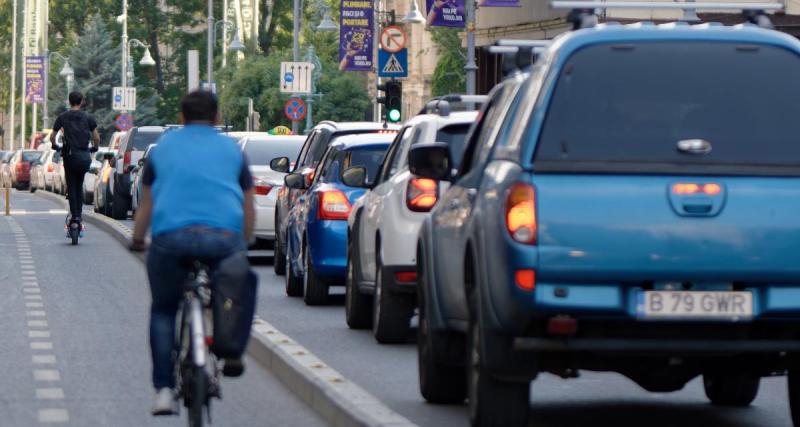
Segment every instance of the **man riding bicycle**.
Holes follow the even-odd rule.
[[[222,260],[247,249],[247,242],[251,239],[255,219],[253,185],[247,162],[234,140],[221,134],[213,126],[218,122],[218,101],[210,92],[196,91],[183,97],[180,116],[183,128],[166,133],[151,152],[143,174],[143,200],[136,213],[132,250],[144,250],[146,232],[151,228],[151,242],[147,259],[147,267],[152,299],[150,326],[150,341],[153,364],[153,384],[156,391],[152,415],[177,415],[177,401],[173,354],[175,336],[176,314],[182,297],[183,285],[191,271],[185,260],[190,258],[201,259],[213,269]],[[229,376],[239,376],[244,368],[240,359],[227,359],[223,373]]]
[[[70,221],[81,221],[83,202],[83,188],[84,176],[89,169],[92,161],[90,152],[96,152],[99,146],[100,138],[97,129],[98,125],[93,117],[81,110],[84,97],[80,92],[75,91],[69,94],[70,109],[58,116],[54,124],[50,137],[51,146],[57,150],[61,150],[64,165],[66,182],[71,216]],[[60,130],[63,134],[63,146],[58,147],[56,143],[56,137]],[[90,139],[93,144],[89,147]]]

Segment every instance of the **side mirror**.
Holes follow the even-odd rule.
[[[285,184],[287,188],[302,190],[307,188],[306,184],[306,180],[305,176],[299,173],[292,173],[285,176],[284,179]]]
[[[342,177],[342,182],[346,185],[350,187],[360,188],[364,188],[368,187],[366,182],[367,176],[367,171],[365,167],[359,166],[349,168],[343,172]]]
[[[270,164],[270,168],[274,171],[284,173],[288,173],[290,168],[290,161],[288,157],[282,157],[276,158],[271,160]]]
[[[409,169],[412,174],[427,178],[443,181],[450,181],[452,178],[452,172],[450,150],[446,143],[437,142],[433,143],[426,143],[414,145],[409,149],[408,159]]]
[[[138,165],[140,168],[144,166],[145,162],[145,159],[143,158],[138,161]]]

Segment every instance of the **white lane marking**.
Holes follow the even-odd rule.
[[[38,288],[38,282],[23,282],[22,287]]]
[[[29,320],[28,319],[27,324],[29,328],[47,328],[49,323],[45,320]]]
[[[26,300],[42,300],[42,296],[40,295],[36,295],[30,294],[24,296]]]
[[[23,288],[23,292],[30,293],[40,293],[40,290],[37,286],[36,288],[32,287],[26,287],[28,288]]]
[[[26,308],[43,308],[44,306],[45,305],[41,302],[26,302]]]
[[[33,355],[32,358],[32,363],[35,364],[55,364],[56,362],[56,357],[53,355]]]
[[[29,347],[33,350],[52,350],[53,346],[52,342],[31,342]]]
[[[26,315],[30,317],[44,317],[46,316],[46,312],[42,310],[28,310],[27,312],[26,310]]]
[[[28,337],[31,338],[50,338],[51,336],[50,332],[45,330],[46,331],[38,330],[32,330],[28,332]]]
[[[69,421],[69,412],[65,409],[40,409],[38,413],[38,418],[40,423],[65,423]]]
[[[64,399],[64,393],[63,389],[59,388],[40,388],[36,390],[36,395],[37,399],[57,400]]]
[[[35,381],[60,381],[60,374],[58,370],[52,369],[37,369],[33,371]]]

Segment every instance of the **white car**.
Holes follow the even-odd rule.
[[[83,194],[84,203],[91,206],[94,202],[94,192],[97,176],[98,173],[103,164],[105,153],[111,150],[107,147],[100,147],[93,157],[89,171],[84,175]]]
[[[273,158],[287,157],[293,159],[297,157],[305,141],[306,136],[281,136],[262,133],[255,135],[251,134],[240,140],[239,144],[250,166],[250,170],[254,183],[256,214],[256,221],[254,233],[257,239],[270,242],[275,240],[275,208],[278,192],[283,185],[285,173],[275,171],[268,165]]]
[[[466,136],[473,122],[477,120],[477,112],[456,112],[445,114],[423,114],[410,119],[404,126],[390,148],[375,182],[361,184],[371,190],[354,204],[348,222],[350,232],[346,294],[346,317],[348,326],[355,329],[372,327],[376,339],[382,343],[407,342],[410,329],[410,321],[416,305],[416,238],[421,224],[446,188],[446,183],[415,177],[408,169],[407,152],[413,144],[439,142],[448,144],[453,155],[453,164],[458,165],[466,143]]]

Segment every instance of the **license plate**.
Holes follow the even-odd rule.
[[[640,294],[637,309],[638,317],[649,318],[720,318],[731,319],[752,317],[753,307],[752,293],[745,291],[645,291]]]

